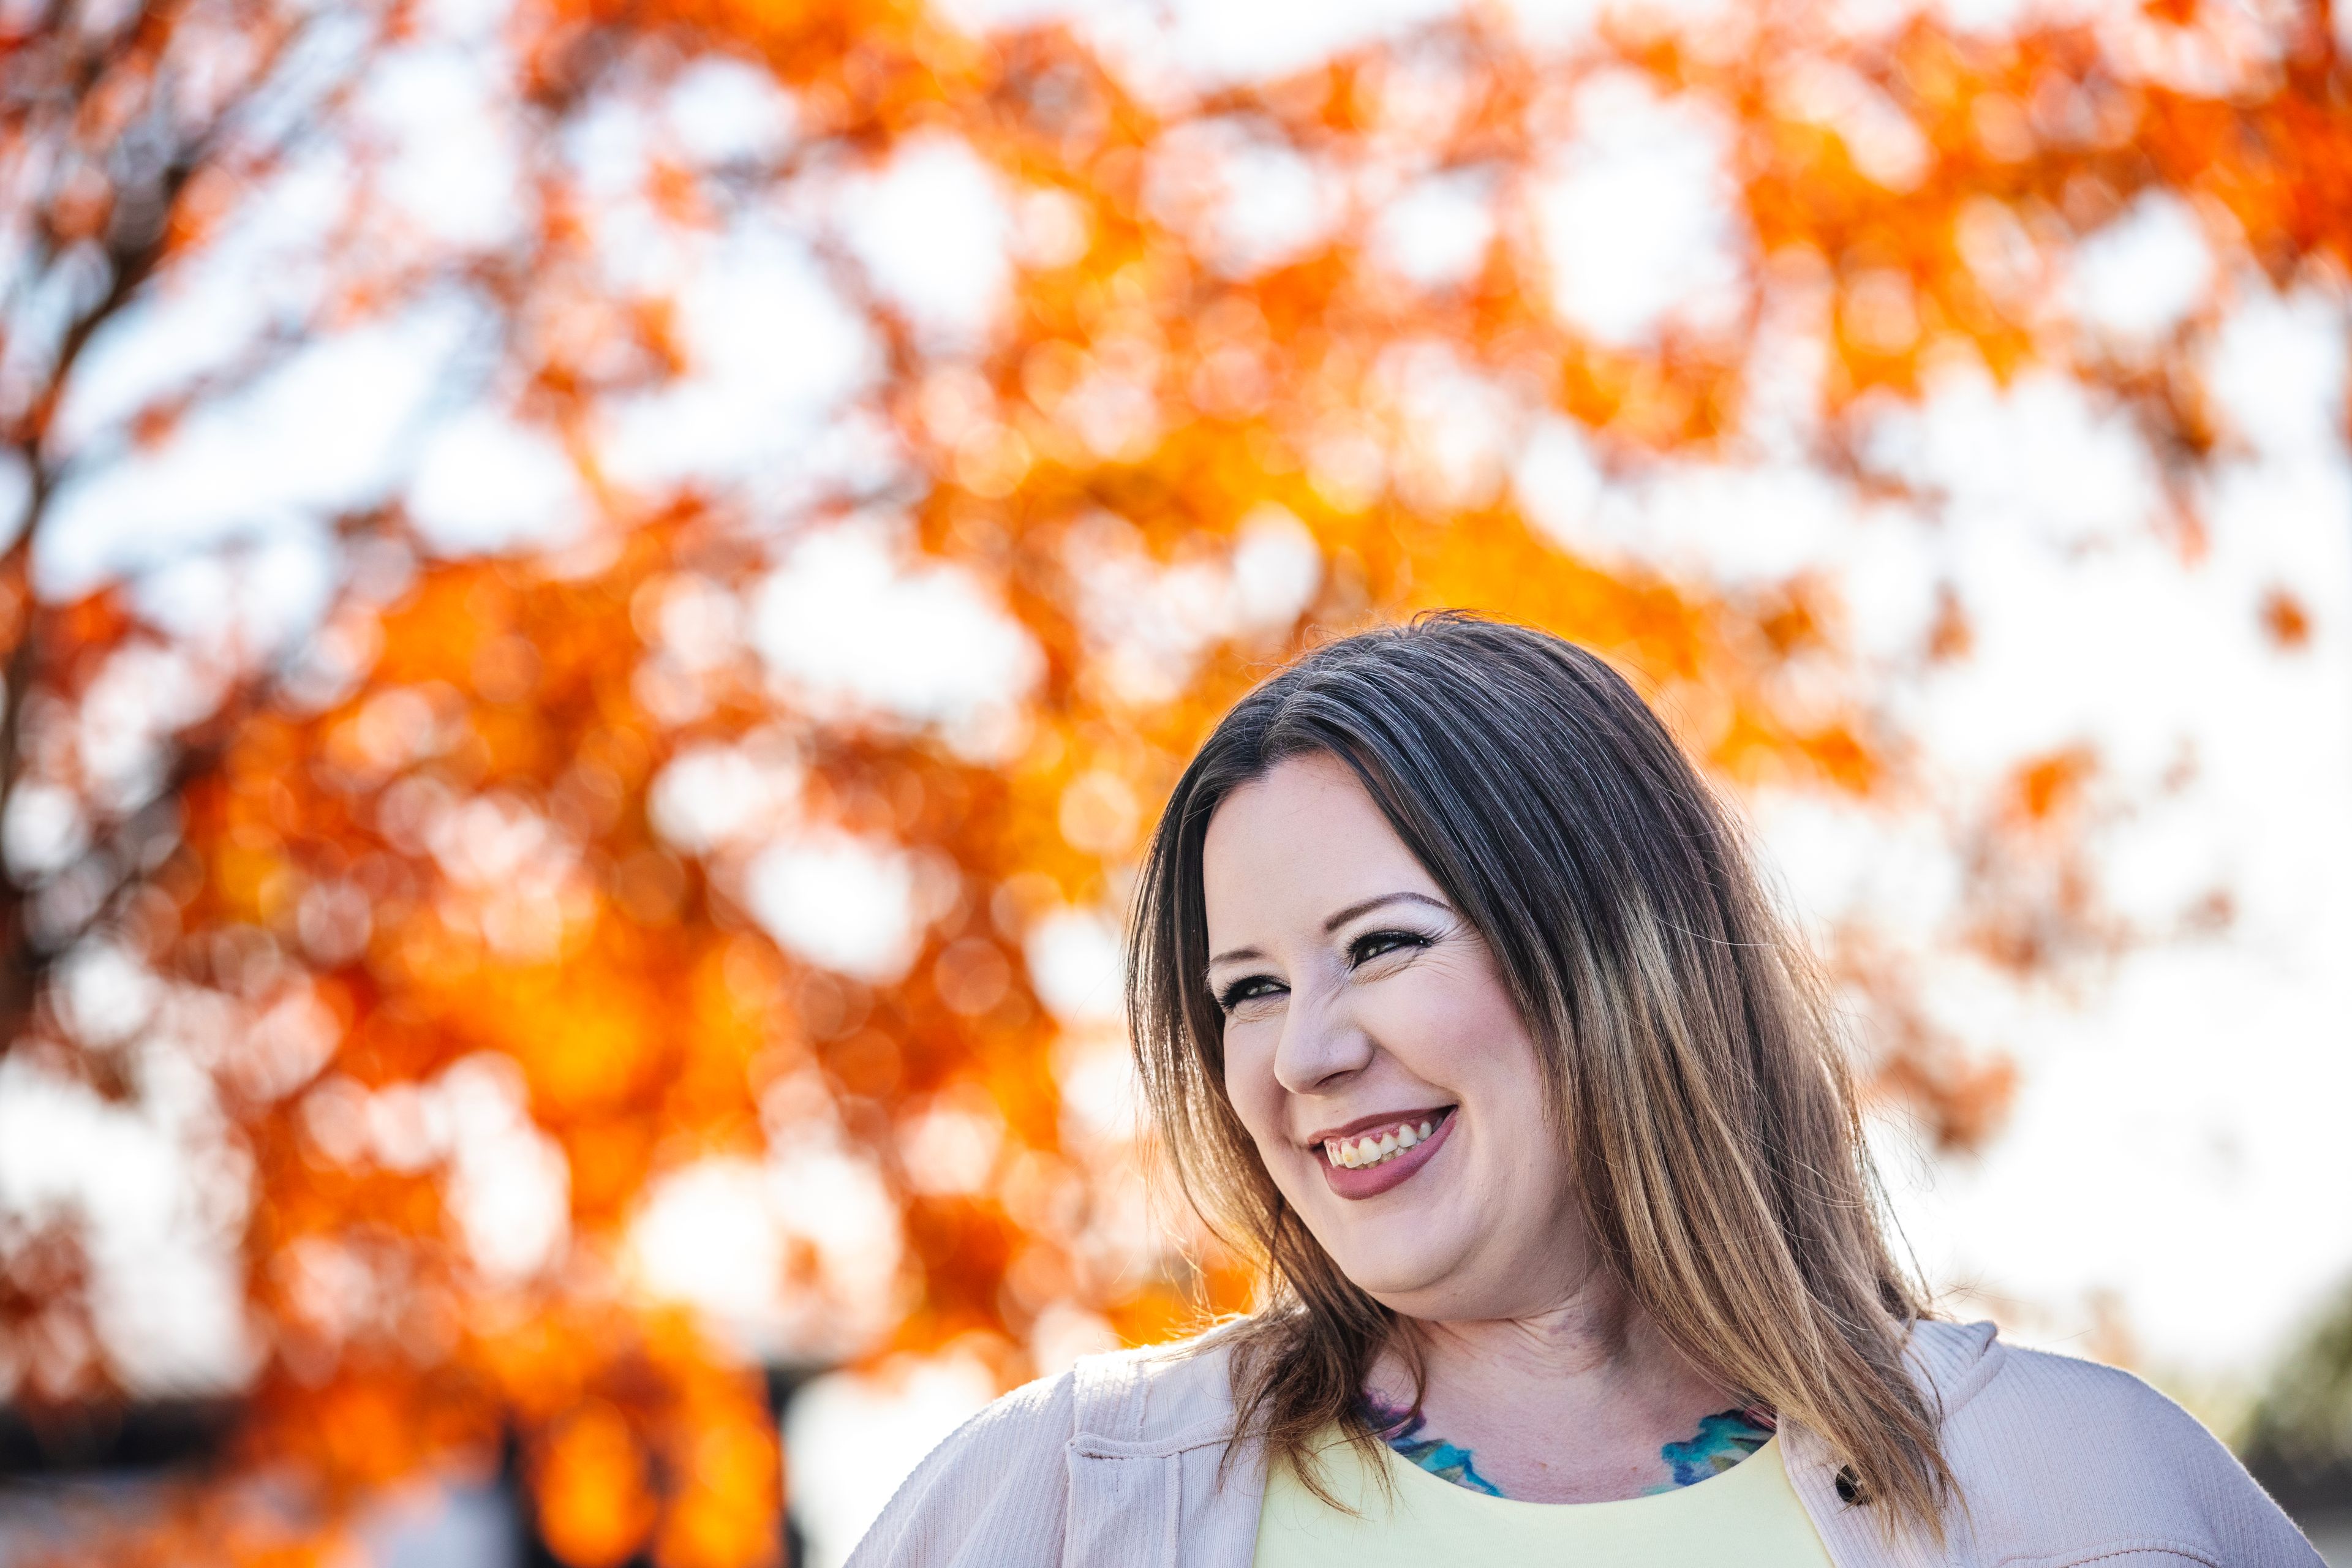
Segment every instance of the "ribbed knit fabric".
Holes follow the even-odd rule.
[[[2323,1568],[2316,1553],[2222,1445],[2185,1412],[2131,1375],[2094,1363],[2000,1345],[1991,1324],[1919,1323],[1907,1350],[1916,1375],[1942,1415],[1943,1451],[1961,1487],[1940,1548],[1916,1529],[1887,1532],[1882,1510],[1839,1500],[1836,1458],[1809,1431],[1783,1423],[1788,1476],[1838,1568]],[[1214,1333],[1183,1344],[1097,1357],[1001,1398],[941,1444],[910,1476],[850,1560],[850,1568],[1250,1568],[1266,1468],[1261,1448],[1246,1438],[1224,1462],[1234,1421],[1226,1344]]]

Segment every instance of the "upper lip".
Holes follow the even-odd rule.
[[[1432,1107],[1377,1113],[1315,1131],[1307,1137],[1306,1146],[1313,1147],[1333,1140],[1354,1136],[1375,1130],[1433,1120],[1456,1107],[1449,1103]]]

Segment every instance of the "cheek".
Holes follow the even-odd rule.
[[[1434,1085],[1523,1094],[1536,1092],[1538,1077],[1533,1047],[1508,994],[1482,965],[1458,963],[1434,965],[1402,975],[1383,990],[1366,1022],[1402,1064]]]
[[[1413,977],[1423,984],[1399,987],[1388,1001],[1383,1026],[1400,1064],[1414,1076],[1463,1103],[1482,1131],[1482,1142],[1500,1158],[1502,1165],[1528,1177],[1547,1177],[1563,1163],[1546,1110],[1549,1094],[1535,1044],[1500,983],[1480,973],[1456,971]]]
[[[1274,1073],[1275,1029],[1270,1026],[1242,1023],[1227,1026],[1223,1042],[1223,1084],[1230,1102],[1253,1138],[1264,1145],[1278,1117],[1282,1092]]]

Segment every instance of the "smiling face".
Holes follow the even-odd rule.
[[[1343,762],[1317,753],[1287,760],[1223,800],[1210,821],[1202,854],[1212,989],[1224,1013],[1225,1090],[1276,1185],[1348,1278],[1391,1309],[1421,1320],[1452,1321],[1526,1316],[1568,1297],[1594,1266],[1561,1148],[1548,1121],[1537,1050],[1488,946],[1416,859]]]

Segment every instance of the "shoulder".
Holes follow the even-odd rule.
[[[1166,1453],[1230,1437],[1234,1409],[1231,1389],[1232,1352],[1237,1325],[1228,1325],[1198,1337],[1166,1344],[1083,1358],[1072,1368],[1074,1415],[1079,1436],[1088,1447],[1139,1453]]]
[[[1213,1334],[1192,1341],[1082,1358],[1070,1371],[1024,1385],[997,1399],[938,1445],[904,1482],[850,1559],[849,1568],[964,1568],[965,1564],[1054,1562],[1059,1555],[1069,1506],[1070,1457],[1137,1457],[1174,1453],[1225,1440],[1232,1426],[1226,1347],[1223,1336]]]
[[[1915,1361],[1926,1363],[1942,1416],[1943,1449],[1959,1486],[1970,1531],[2005,1562],[2057,1565],[2087,1560],[2084,1555],[2141,1552],[2203,1562],[2220,1568],[2316,1565],[2316,1554],[2223,1445],[2187,1411],[2129,1373],[2092,1362],[1996,1343],[1989,1325],[1920,1324],[1915,1331]]]
[[[1061,1536],[1063,1499],[1060,1479],[1075,1407],[1075,1377],[1067,1373],[1020,1387],[992,1402],[939,1444],[904,1481],[849,1559],[849,1568],[944,1568],[974,1561],[970,1549],[985,1539],[1004,1549],[991,1552],[988,1561],[1051,1561]]]

